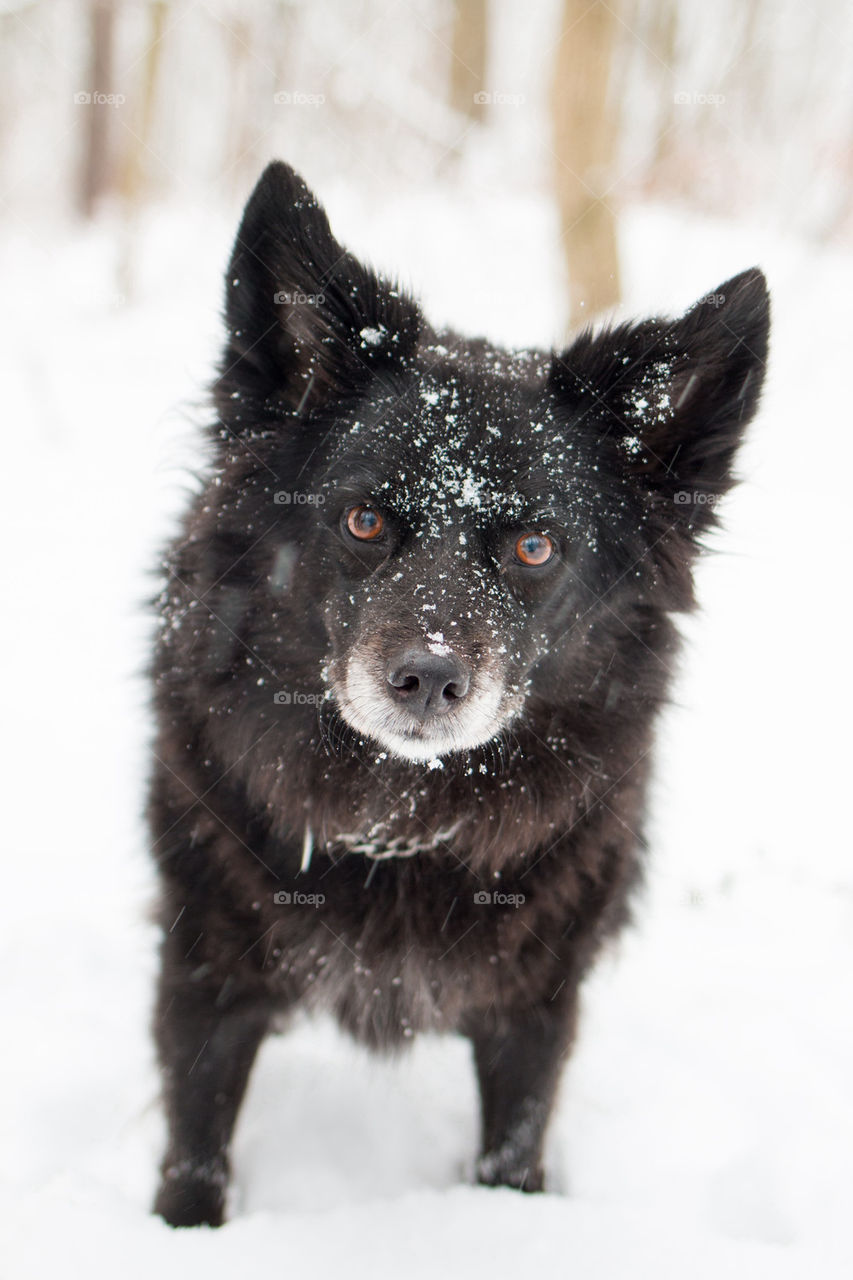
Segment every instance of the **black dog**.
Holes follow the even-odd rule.
[[[563,353],[510,353],[431,329],[414,301],[340,248],[318,203],[289,167],[270,165],[246,207],[227,276],[227,344],[214,394],[218,417],[210,476],[169,553],[155,668],[158,733],[150,812],[162,886],[163,963],[155,1025],[171,1134],[156,1209],[173,1225],[222,1222],[232,1130],[257,1049],[274,1020],[298,1004],[331,1009],[342,1026],[376,1050],[396,1049],[421,1030],[454,1031],[471,1039],[482,1101],[481,1183],[541,1189],[543,1136],[574,1031],[579,983],[604,941],[625,922],[639,867],[645,793],[655,717],[665,698],[678,638],[670,615],[692,605],[691,566],[699,537],[714,521],[714,501],[730,486],[733,455],[758,402],[768,342],[768,301],[763,274],[753,269],[729,281],[675,322],[654,319],[581,336]]]

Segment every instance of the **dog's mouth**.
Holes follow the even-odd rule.
[[[407,645],[383,662],[356,651],[349,657],[342,680],[332,682],[341,715],[355,731],[372,739],[392,755],[410,762],[426,762],[447,755],[476,748],[498,736],[517,709],[507,697],[504,681],[495,673],[473,671],[467,662],[444,646]]]

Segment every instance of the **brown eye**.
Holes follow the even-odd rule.
[[[537,533],[526,533],[515,543],[515,555],[517,560],[525,566],[534,567],[547,563],[553,555],[555,549],[554,544],[548,536]]]
[[[352,535],[359,540],[368,541],[378,538],[383,530],[383,518],[374,508],[364,505],[360,505],[349,510],[346,520],[347,528]]]

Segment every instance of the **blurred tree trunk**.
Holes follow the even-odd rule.
[[[230,107],[223,168],[229,191],[243,190],[256,166],[252,147],[257,138],[257,130],[253,127],[254,99],[259,76],[264,76],[264,68],[258,65],[253,54],[254,33],[252,25],[245,17],[236,16],[228,23],[228,46]],[[271,97],[275,85],[268,91]]]
[[[83,91],[93,96],[86,106],[84,147],[78,187],[78,206],[84,217],[91,218],[100,200],[110,190],[113,180],[113,169],[110,132],[112,109],[103,103],[97,103],[94,99],[95,94],[109,94],[113,92],[113,42],[115,10],[112,0],[89,0],[87,15],[89,58],[87,66],[88,83]]]
[[[467,118],[482,118],[482,109],[474,97],[484,90],[487,54],[487,0],[454,0],[450,74],[450,106]]]
[[[141,64],[141,81],[137,89],[132,131],[128,130],[125,135],[125,146],[120,183],[121,195],[128,214],[133,215],[143,202],[149,156],[152,150],[153,125],[162,46],[168,11],[168,0],[148,0],[146,17],[145,52]]]
[[[678,31],[678,0],[659,0],[652,16],[652,22],[648,40],[650,51],[658,60],[658,77],[660,81],[659,112],[656,124],[656,136],[650,168],[664,167],[673,153],[673,129],[676,121],[674,99],[676,90],[675,73]]]
[[[556,158],[556,188],[561,228],[561,239],[568,269],[571,325],[575,325],[618,303],[620,296],[619,266],[615,219],[605,200],[612,180],[618,134],[617,101],[610,82],[618,25],[616,13],[619,0],[608,5],[599,0],[562,0],[561,35],[557,48],[552,99]]]

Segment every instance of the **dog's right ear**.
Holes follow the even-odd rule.
[[[333,236],[325,213],[300,177],[287,165],[276,161],[266,168],[245,208],[227,273],[225,315],[228,337],[214,396],[222,419],[235,431],[267,416],[271,410],[308,412],[334,395],[355,394],[384,369],[403,366],[416,345],[422,319],[417,304],[393,285],[377,276],[342,248]]]

